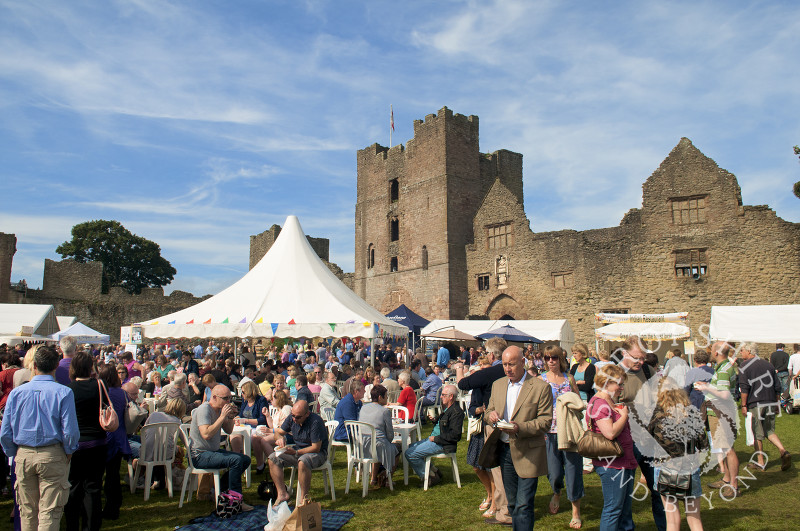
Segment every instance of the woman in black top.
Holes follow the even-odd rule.
[[[72,455],[69,477],[70,486],[69,497],[64,510],[67,531],[77,531],[84,528],[93,531],[100,529],[102,520],[101,489],[106,460],[106,433],[99,424],[100,394],[97,380],[92,376],[93,362],[91,357],[87,352],[80,351],[73,356],[70,368],[70,387],[73,391],[80,434],[78,450]],[[80,525],[82,516],[85,521]]]

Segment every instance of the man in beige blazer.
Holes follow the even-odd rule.
[[[525,372],[523,352],[518,346],[507,347],[501,357],[506,376],[494,382],[490,400],[484,418],[491,426],[503,421],[509,423],[511,427],[499,428],[501,435],[488,438],[496,442],[497,460],[502,470],[503,483],[508,501],[508,510],[512,518],[512,525],[515,530],[531,530],[534,525],[534,500],[539,476],[547,475],[547,461],[545,443],[545,434],[551,426],[553,413],[553,404],[550,386],[538,378],[532,377]]]

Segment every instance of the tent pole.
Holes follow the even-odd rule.
[[[371,347],[370,350],[370,365],[374,372],[375,352],[375,338],[373,337],[370,342]]]

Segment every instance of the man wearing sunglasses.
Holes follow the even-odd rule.
[[[290,499],[284,480],[284,466],[297,466],[300,499],[304,499],[310,488],[312,470],[320,466],[327,460],[328,438],[327,429],[324,422],[320,416],[310,411],[307,402],[299,399],[292,408],[292,413],[275,432],[280,438],[276,440],[276,450],[269,457],[270,474],[278,492],[276,504]],[[294,447],[286,447],[285,436],[290,433],[294,440]]]
[[[224,385],[218,384],[212,388],[210,402],[205,402],[193,412],[190,433],[190,450],[195,468],[228,468],[228,489],[239,493],[243,492],[242,488],[241,475],[251,463],[251,457],[220,449],[221,433],[223,429],[228,434],[232,433],[234,426],[234,418],[238,412],[231,403],[231,391]],[[242,503],[242,511],[249,511],[253,509],[249,504]]]

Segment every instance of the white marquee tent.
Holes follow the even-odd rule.
[[[79,322],[77,322],[68,328],[53,334],[50,337],[55,340],[60,340],[64,337],[71,336],[79,343],[93,344],[109,344],[110,336],[106,334],[103,334]]]
[[[58,331],[59,329],[53,305],[19,304],[0,304],[0,343],[14,345],[27,341],[41,341],[50,340],[47,336]]]
[[[758,305],[756,306],[712,306],[709,332],[709,336],[711,340],[745,341],[764,343],[784,343],[789,344],[800,343],[800,305]]]
[[[561,347],[568,351],[575,342],[574,332],[567,319],[559,320],[434,320],[421,330],[421,335],[428,334],[434,334],[438,331],[442,331],[450,329],[455,329],[474,336],[507,325],[511,326],[544,342],[552,342],[557,341]],[[428,337],[429,340],[436,337]]]
[[[73,316],[56,316],[59,328],[61,331],[65,330],[71,326],[78,322],[77,317]]]
[[[309,243],[296,216],[289,216],[277,239],[264,257],[241,279],[218,294],[186,309],[141,323],[144,337],[153,338],[278,337],[352,337],[392,339],[398,337],[407,338],[408,330],[405,326],[394,323],[360,298],[334,275],[316,254]]]

